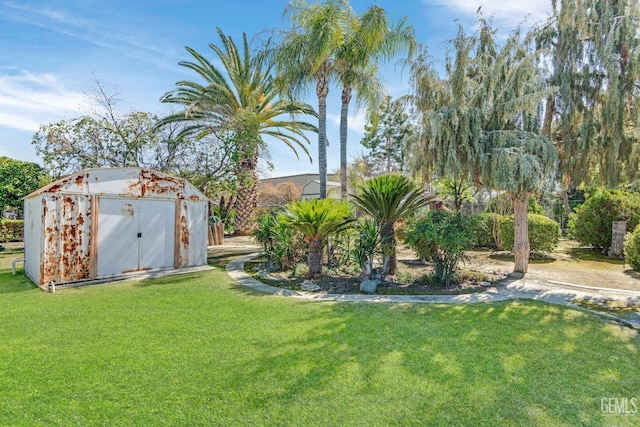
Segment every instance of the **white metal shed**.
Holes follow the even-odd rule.
[[[207,198],[186,180],[160,172],[141,168],[112,168],[108,169],[87,169],[54,182],[25,197],[24,219],[25,229],[25,273],[39,286],[113,277],[146,270],[171,269],[204,265],[207,259]]]
[[[301,200],[311,199],[320,197],[320,180],[313,180],[303,186],[303,188],[301,196]],[[339,182],[331,181],[326,181],[326,187],[327,197],[331,198],[340,199],[341,197],[340,188],[341,184]]]

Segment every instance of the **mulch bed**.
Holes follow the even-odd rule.
[[[480,284],[480,280],[474,279],[465,280],[461,283],[452,283],[447,287],[430,284],[422,284],[417,281],[410,283],[403,283],[397,280],[399,276],[407,277],[407,274],[394,277],[389,277],[378,285],[376,294],[383,295],[411,295],[432,294],[451,295],[481,292],[487,288]],[[303,277],[294,277],[292,271],[265,272],[261,261],[257,259],[245,263],[245,270],[255,278],[269,285],[294,290],[300,290],[303,283],[308,280]],[[344,274],[326,274],[319,278],[313,279],[313,283],[317,284],[320,288],[317,292],[336,294],[356,294],[361,293],[359,289],[362,278]],[[418,277],[429,274],[433,270],[430,266],[415,260],[399,261],[398,268],[400,272],[411,273],[411,277]],[[505,274],[498,272],[482,272],[482,279],[492,283],[506,278]]]

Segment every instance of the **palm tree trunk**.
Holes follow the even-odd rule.
[[[253,147],[247,147],[240,155],[244,155],[244,159],[239,159],[236,169],[236,175],[238,186],[235,204],[236,209],[236,213],[234,225],[234,234],[241,236],[245,236],[250,234],[254,227],[255,213],[257,206],[257,176],[256,172],[258,159],[258,146]]]
[[[320,276],[322,273],[322,267],[323,247],[321,239],[312,239],[309,243],[308,262],[309,272],[309,276],[313,278]]]
[[[319,127],[318,128],[318,160],[319,170],[320,192],[320,199],[326,198],[327,163],[326,150],[326,100],[329,90],[329,80],[328,82],[329,64],[326,60],[316,74],[317,85],[316,86],[316,92],[318,99]]]
[[[396,274],[397,267],[396,244],[394,228],[394,223],[384,223],[381,230],[382,248],[385,255],[389,257],[388,270],[387,274],[392,275]]]
[[[348,84],[343,84],[341,113],[340,124],[340,169],[341,191],[341,199],[347,199],[347,142],[348,120],[348,112],[352,89]]]
[[[530,253],[530,247],[528,233],[528,218],[527,213],[529,198],[529,194],[525,193],[524,195],[512,195],[512,198],[514,206],[514,249],[515,261],[514,272],[527,273]]]

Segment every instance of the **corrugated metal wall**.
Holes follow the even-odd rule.
[[[180,213],[177,219],[179,232],[178,239],[179,257],[176,266],[181,267],[195,266],[206,264],[207,260],[207,246],[208,232],[207,203],[201,201],[179,200]]]
[[[92,237],[91,232],[92,215],[91,202],[91,196],[82,194],[42,194],[42,220],[43,228],[41,237],[43,242],[40,278],[40,284],[47,284],[52,281],[60,283],[87,279],[91,278],[91,256],[90,245]]]
[[[53,281],[57,284],[99,278],[119,273],[121,269],[101,276],[98,267],[98,259],[104,257],[115,259],[123,254],[109,245],[100,243],[102,239],[99,228],[100,200],[131,200],[149,220],[135,233],[139,238],[154,237],[145,245],[140,245],[143,251],[154,249],[148,254],[137,255],[145,262],[151,259],[144,268],[185,267],[207,264],[207,198],[185,180],[158,172],[137,168],[114,168],[83,171],[50,184],[25,198],[25,269],[29,277],[38,285],[46,285]],[[158,209],[169,214],[156,218],[155,214]],[[167,201],[174,209],[165,209]],[[121,230],[111,230],[113,234]]]
[[[26,275],[36,284],[40,284],[41,264],[41,258],[43,242],[42,238],[43,234],[42,201],[42,197],[33,197],[24,200],[24,223],[25,261],[24,266]]]

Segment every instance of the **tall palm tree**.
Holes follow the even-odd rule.
[[[326,180],[327,168],[326,149],[327,145],[326,124],[326,101],[329,91],[329,84],[334,75],[334,55],[344,30],[345,11],[342,5],[342,1],[334,0],[326,0],[322,4],[318,3],[309,4],[306,0],[291,0],[284,13],[289,15],[293,25],[290,31],[285,32],[281,47],[276,54],[278,75],[292,97],[305,91],[309,85],[315,83],[315,90],[318,101],[318,157],[320,181],[320,198],[326,198]]]
[[[408,217],[427,204],[429,200],[424,197],[422,189],[403,175],[384,175],[369,180],[359,187],[359,193],[351,195],[354,205],[373,217],[381,227],[381,236],[383,243],[383,251],[389,256],[388,273],[394,275],[397,268],[395,230],[395,223]]]
[[[369,7],[360,17],[352,11],[347,2],[347,20],[343,38],[336,52],[335,63],[336,72],[342,86],[340,128],[340,157],[341,191],[342,199],[347,197],[347,137],[349,105],[355,90],[358,102],[363,104],[371,115],[383,102],[385,98],[385,90],[376,75],[378,61],[390,59],[406,49],[410,57],[416,46],[414,27],[406,24],[406,17],[391,27],[385,10],[376,5]]]
[[[278,98],[278,89],[271,74],[272,66],[265,55],[252,55],[245,33],[241,53],[232,39],[217,28],[222,46],[208,44],[221,64],[219,68],[189,46],[185,49],[193,56],[194,61],[183,61],[179,64],[197,73],[202,82],[178,81],[174,90],[167,93],[161,98],[161,102],[181,105],[183,109],[164,118],[159,122],[159,126],[174,122],[186,122],[184,133],[198,139],[213,135],[217,136],[216,140],[231,146],[237,184],[235,234],[248,235],[253,227],[255,209],[257,205],[257,180],[256,169],[260,150],[267,148],[263,138],[267,136],[282,141],[298,155],[297,147],[310,157],[304,142],[310,143],[304,131],[317,132],[317,126],[297,119],[296,115],[317,115],[313,108],[307,104]]]
[[[285,211],[280,218],[282,222],[296,229],[305,235],[305,238],[309,244],[308,260],[309,276],[314,278],[322,274],[322,267],[323,242],[328,237],[346,228],[353,220],[353,211],[351,205],[347,202],[330,198],[328,199],[309,199],[301,201],[295,201],[288,204]]]

